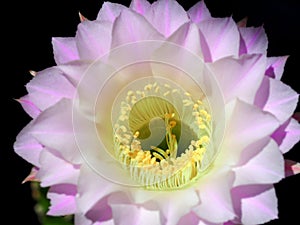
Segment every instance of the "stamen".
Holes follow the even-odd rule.
[[[203,174],[205,166],[202,161],[205,156],[210,141],[211,131],[211,116],[201,100],[192,100],[192,95],[188,92],[183,92],[177,88],[173,88],[170,84],[159,84],[155,82],[147,84],[139,90],[129,90],[121,103],[118,120],[114,125],[115,133],[115,155],[122,165],[130,174],[132,178],[147,189],[170,190],[183,188],[191,184]],[[163,97],[173,99],[180,99],[182,110],[188,115],[187,119],[181,117],[174,105]],[[185,147],[179,144],[179,139],[190,138]],[[193,132],[193,135],[181,133],[184,126],[188,128],[188,132]],[[153,143],[149,145],[144,143],[154,137]],[[165,133],[160,137],[154,136],[161,132]],[[151,123],[155,117],[157,122]],[[161,131],[160,126],[165,126]],[[151,124],[158,126],[153,128]],[[161,119],[162,124],[158,123]],[[187,141],[182,140],[183,143]]]

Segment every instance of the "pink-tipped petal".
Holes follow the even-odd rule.
[[[198,28],[195,24],[191,23],[187,23],[183,25],[168,38],[167,41],[175,43],[185,48],[195,54],[202,57],[202,53],[200,43],[200,36]]]
[[[146,40],[160,40],[163,38],[162,37],[152,26],[144,17],[139,14],[129,10],[124,10],[116,20],[113,27],[112,36],[113,37],[112,42],[112,48],[116,47],[123,44],[131,43]]]
[[[115,192],[122,190],[122,187],[112,182],[109,182],[101,176],[97,174],[86,165],[82,165],[81,167],[79,180],[78,183],[78,191],[79,195],[77,200],[79,207],[82,212],[87,213],[97,202]],[[89,183],[89,185],[85,184]],[[89,182],[92,181],[94,182]]]
[[[95,19],[101,21],[105,21],[112,22],[112,24],[115,20],[126,7],[120,4],[113,3],[109,2],[104,2],[97,16],[97,19]]]
[[[273,114],[280,122],[281,124],[283,123],[292,116],[295,109],[297,105],[298,99],[298,94],[290,87],[279,80],[274,80],[276,79],[269,78],[270,86],[269,95],[266,103],[263,108],[264,110],[269,112]]]
[[[41,186],[46,187],[63,183],[64,184],[72,184],[76,185],[78,180],[79,174],[79,168],[73,167],[75,166],[58,157],[46,150],[43,150],[40,157],[40,162],[41,166],[36,176],[41,182]]]
[[[255,196],[242,199],[241,202],[242,212],[242,216],[241,220],[242,224],[250,224],[248,225],[262,224],[271,220],[278,218],[277,199],[276,194],[274,188],[271,188]]]
[[[55,104],[63,98],[72,99],[74,95],[75,91],[74,87],[66,78],[62,72],[58,67],[53,67],[44,70],[38,73],[26,86],[28,93],[28,99],[36,106],[41,110],[44,110]]]
[[[265,73],[268,76],[275,79],[280,80],[282,76],[284,71],[284,67],[286,62],[288,58],[288,56],[284,56],[280,57],[268,57],[267,62],[267,69]]]
[[[276,141],[279,146],[279,148],[283,154],[289,151],[300,139],[300,126],[299,122],[292,118],[291,119],[287,121],[283,124],[272,134],[272,138]]]
[[[41,113],[39,117],[35,120],[31,130],[31,135],[35,137],[41,144],[47,147],[56,151],[60,154],[62,158],[66,160],[75,164],[80,164],[83,160],[80,153],[75,139],[72,122],[72,100],[62,100],[54,106],[49,108]]]
[[[210,62],[229,56],[237,57],[239,53],[239,39],[240,39],[238,30],[236,25],[232,18],[212,18],[214,19],[204,21],[199,24],[201,43],[203,53],[205,61]]]
[[[110,50],[111,41],[112,23],[105,21],[85,21],[79,24],[75,39],[77,44],[79,54],[81,59],[86,60],[95,60],[102,56]]]
[[[239,53],[240,55],[245,54],[266,54],[268,43],[267,37],[263,27],[257,27],[259,28],[251,27],[240,27],[239,30],[241,35],[240,44],[240,48]]]
[[[131,5],[130,3],[130,8],[138,13],[142,15],[145,15],[148,10],[150,9],[151,5],[147,0],[132,0]]]
[[[178,2],[174,0],[158,0],[151,5],[151,9],[145,14],[145,16],[152,25],[162,34],[166,37],[170,36],[171,34],[177,30],[180,26],[189,21],[188,15],[181,5],[180,7]]]
[[[286,158],[285,163],[285,177],[286,177],[298,174],[300,173],[300,163],[290,160],[287,160]]]
[[[256,92],[259,88],[261,83],[264,76],[264,69],[266,65],[266,57],[262,55],[246,55],[238,59],[233,58],[229,57],[219,60],[211,64],[212,71],[214,72],[224,95],[225,102],[228,102],[233,99],[238,98],[251,104],[254,102]]]
[[[221,161],[227,159],[229,164],[236,165],[238,162],[241,154],[245,147],[262,139],[269,136],[271,134],[278,128],[279,124],[275,117],[268,113],[264,112],[260,109],[254,106],[239,100],[231,103],[233,107],[231,112],[227,112],[230,118],[227,124],[227,131],[229,131],[225,133],[224,141],[222,149],[219,154]]]
[[[188,14],[192,22],[197,23],[207,20],[212,18],[210,13],[205,4],[204,1],[200,1],[197,3],[188,10]]]
[[[31,122],[19,133],[14,144],[14,149],[16,153],[30,163],[37,167],[41,166],[40,165],[39,160],[40,154],[43,148],[43,146],[33,137],[31,133],[32,127],[33,122]]]
[[[246,185],[253,184],[270,184],[275,183],[281,180],[284,176],[284,160],[282,154],[278,148],[277,144],[271,139],[267,145],[255,156],[251,159],[244,165],[234,168],[235,176],[234,186]]]
[[[32,118],[36,118],[40,113],[41,111],[34,103],[30,101],[30,97],[27,95],[26,95],[21,98],[16,100],[22,105],[22,106],[26,113],[32,117]]]
[[[62,184],[58,185],[52,186],[47,194],[47,196],[50,200],[50,205],[49,210],[47,213],[47,215],[55,216],[59,216],[68,215],[76,213],[77,209],[75,198],[77,191],[76,192],[76,187],[75,185],[65,184]]]
[[[74,38],[67,38],[55,37],[57,38],[52,38],[52,42],[53,48],[54,58],[57,65],[63,64],[71,61],[78,60],[79,58],[78,52],[75,40]]]

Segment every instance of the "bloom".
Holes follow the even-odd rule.
[[[282,154],[288,151],[299,139],[299,124],[291,117],[297,103],[298,94],[280,81],[286,57],[266,58],[267,40],[262,28],[238,27],[231,18],[212,18],[202,1],[186,12],[174,1],[160,0],[151,5],[145,1],[132,1],[130,9],[118,4],[104,3],[95,21],[84,20],[79,26],[75,38],[53,38],[53,47],[57,66],[39,72],[27,86],[28,94],[19,100],[34,120],[19,134],[15,146],[15,151],[37,168],[35,178],[40,180],[42,186],[50,187],[48,196],[51,200],[50,215],[75,214],[75,224],[97,224],[101,222],[120,224],[184,224],[189,223],[218,224],[227,222],[249,224],[261,223],[277,217],[276,196],[272,185],[284,177],[284,162]]]

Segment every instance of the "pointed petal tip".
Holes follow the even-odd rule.
[[[249,17],[246,17],[244,18],[238,22],[237,21],[237,26],[240,27],[246,27],[247,26],[248,18]]]
[[[38,181],[40,180],[36,179],[36,175],[38,171],[37,168],[33,167],[30,173],[22,182],[22,184],[23,184],[30,181]]]
[[[287,177],[298,174],[300,173],[300,163],[296,162],[292,160],[285,160],[285,177]]]
[[[33,70],[29,70],[29,72],[32,76],[36,76],[37,72]]]
[[[80,22],[85,22],[83,21],[89,20],[80,13],[82,12],[78,12],[79,16]]]

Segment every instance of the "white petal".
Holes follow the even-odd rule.
[[[162,224],[160,222],[159,211],[150,211],[142,207],[135,205],[131,204],[125,205],[127,204],[111,204],[112,211],[113,213],[113,217],[115,225],[129,225],[127,224],[134,225],[158,225]]]
[[[69,163],[62,159],[54,155],[45,149],[41,154],[40,157],[40,168],[36,176],[41,182],[41,186],[44,187],[50,186],[58,184],[72,184],[76,185],[78,180],[79,174],[79,168],[75,168],[73,164]]]
[[[197,205],[199,202],[199,198],[195,190],[193,189],[186,189],[184,190],[180,190],[176,191],[175,197],[173,192],[169,193],[162,193],[160,197],[159,195],[156,199],[156,201],[159,206],[161,212],[162,212],[165,222],[166,225],[176,225],[182,217],[191,211],[193,207]]]
[[[270,87],[269,94],[267,101],[263,109],[273,114],[280,122],[281,123],[283,123],[292,116],[295,109],[297,105],[298,99],[298,95],[292,88],[280,81],[275,79],[269,78],[269,82]]]
[[[237,57],[239,53],[239,39],[240,39],[238,30],[236,24],[232,18],[212,18],[214,19],[207,20],[202,22],[198,24],[200,30],[201,44],[204,57],[205,61],[210,62],[215,61],[221,58],[229,56],[233,56]]]
[[[227,112],[229,119],[226,130],[224,138],[224,142],[221,150],[217,159],[224,162],[234,165],[239,161],[243,149],[252,143],[254,143],[268,136],[274,132],[274,130],[278,128],[279,124],[275,117],[268,113],[264,112],[260,109],[254,106],[238,100],[233,102],[233,108],[232,112]]]
[[[97,16],[97,20],[101,21],[105,21],[114,22],[117,17],[119,16],[122,11],[122,10],[126,9],[126,7],[120,4],[113,3],[109,2],[104,2],[101,9],[100,10]]]
[[[180,26],[189,21],[189,19],[185,10],[180,6],[178,2],[174,0],[158,0],[151,5],[151,9],[145,14],[145,16],[152,25],[162,34],[166,37],[170,36],[173,32],[177,30]]]
[[[205,2],[204,1],[200,1],[198,2],[188,10],[188,14],[190,18],[194,23],[198,23],[212,18],[210,13],[206,6]]]
[[[52,42],[53,48],[54,58],[57,65],[66,63],[71,61],[78,60],[79,58],[78,52],[75,40],[74,38],[67,38],[55,37],[57,38],[52,38]]]
[[[79,164],[82,163],[82,158],[78,149],[73,131],[72,118],[72,101],[64,99],[52,107],[49,108],[40,114],[38,118],[34,122],[31,133],[40,143],[49,148],[57,151],[66,160],[75,164]]]
[[[158,33],[146,19],[142,16],[141,15],[129,10],[124,10],[121,14],[116,20],[113,27],[112,36],[113,37],[112,42],[112,48],[116,47],[123,44],[141,41],[144,40],[161,40],[162,36]]]
[[[47,215],[57,216],[61,216],[68,215],[76,213],[77,209],[75,200],[76,190],[76,186],[74,185],[70,185],[62,184],[60,185],[56,185],[51,187],[48,192],[47,194],[47,198],[49,198],[51,204],[47,213]]]
[[[234,186],[254,184],[268,184],[275,183],[284,178],[284,162],[283,157],[281,153],[278,148],[277,144],[271,139],[267,145],[255,156],[251,159],[244,165],[233,169],[235,172],[236,178],[235,176]]]
[[[78,190],[79,196],[77,200],[78,204],[78,207],[85,213],[89,211],[97,202],[105,197],[106,197],[115,192],[122,190],[121,186],[114,183],[103,178],[101,175],[97,174],[86,165],[84,163],[81,167],[80,171],[80,175],[78,185]]]
[[[239,30],[241,35],[241,39],[240,54],[266,54],[266,51],[268,46],[268,42],[266,34],[262,26],[257,28],[255,27],[240,27]]]
[[[249,103],[253,103],[256,95],[256,92],[259,88],[261,83],[264,76],[264,71],[266,64],[266,57],[262,55],[245,55],[238,59],[235,59],[230,57],[221,59],[211,64],[210,66],[218,81],[224,95],[225,102],[228,102],[234,98],[238,98],[244,101]]]
[[[202,55],[200,43],[200,36],[198,27],[193,23],[186,23],[176,30],[167,40],[167,41],[175,43],[187,49],[193,53],[197,55],[202,57]]]
[[[79,54],[81,59],[86,60],[95,60],[106,53],[110,50],[112,30],[112,23],[103,21],[85,21],[79,24],[75,39],[77,44]]]
[[[40,154],[43,148],[43,146],[34,138],[30,132],[31,131],[33,122],[30,122],[18,135],[14,144],[14,148],[15,152],[27,161],[32,164],[38,167],[40,167],[40,161],[39,163]]]
[[[151,5],[147,0],[132,0],[131,5],[130,3],[130,8],[138,13],[142,15],[146,14],[149,9],[150,9]]]
[[[241,200],[242,206],[241,204],[242,210],[242,223],[247,225],[262,224],[278,217],[277,200],[274,188],[272,188],[264,192],[253,197],[245,198]]]
[[[222,168],[224,169],[218,168],[214,168],[210,170],[208,175],[201,178],[201,182],[197,188],[199,192],[200,198],[200,204],[192,210],[201,218],[212,223],[222,223],[232,219],[236,216],[235,215],[231,199],[230,191],[232,184],[232,174],[228,169]]]

